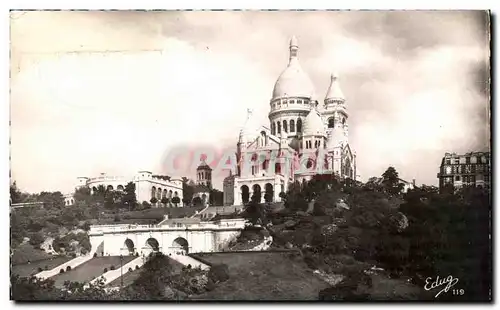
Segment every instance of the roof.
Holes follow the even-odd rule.
[[[325,133],[325,126],[323,121],[317,109],[313,108],[309,113],[305,119],[304,121],[303,128],[303,136],[314,135],[324,135]]]
[[[325,100],[332,99],[345,100],[343,93],[341,90],[338,80],[338,75],[332,72],[330,85],[327,91],[325,98]]]
[[[212,170],[210,166],[205,162],[205,159],[203,159],[199,166],[198,165],[197,170]]]
[[[281,98],[294,97],[300,97],[311,98],[314,92],[314,88],[312,82],[307,74],[303,70],[300,65],[298,59],[298,44],[296,38],[292,37],[290,44],[290,57],[288,65],[278,78],[275,84],[273,91],[272,100]]]

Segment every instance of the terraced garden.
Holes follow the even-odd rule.
[[[19,275],[21,277],[28,277],[36,274],[39,272],[39,268],[42,268],[44,270],[50,270],[72,259],[71,257],[63,256],[56,256],[51,258],[30,263],[30,264],[25,263],[16,265],[11,267],[11,273]]]

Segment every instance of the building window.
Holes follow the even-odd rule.
[[[276,163],[275,166],[275,172],[276,174],[280,174],[281,172],[281,165],[280,163]]]
[[[451,162],[450,158],[446,158],[448,159],[445,159],[445,163],[448,165],[452,164],[451,163]]]
[[[328,122],[328,128],[334,128],[334,119],[333,117],[329,119]]]
[[[292,118],[292,120],[290,120],[290,132],[295,132],[295,122]]]
[[[295,103],[295,100],[289,100],[291,101],[288,103],[293,104]]]
[[[300,118],[297,120],[297,132],[300,133],[302,132],[302,122]]]
[[[280,134],[281,132],[281,124],[278,120],[277,125],[277,133]]]
[[[470,157],[466,157],[466,164],[470,164]]]
[[[287,122],[285,119],[283,122],[283,130],[286,134],[288,131],[288,127]]]
[[[302,100],[297,100],[298,105],[299,104],[302,104]]]
[[[455,176],[455,181],[460,181],[460,176]]]
[[[273,135],[277,134],[276,133],[276,124],[274,123],[272,123],[271,128],[272,126],[271,130]]]

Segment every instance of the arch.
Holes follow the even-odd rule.
[[[309,169],[313,168],[314,164],[314,161],[312,159],[308,159],[306,163],[306,168]]]
[[[302,121],[299,117],[299,119],[297,119],[297,133],[301,133],[302,131]]]
[[[283,130],[286,134],[288,131],[288,125],[286,120],[284,120],[283,123]]]
[[[254,184],[252,187],[253,192],[252,195],[252,199],[256,199],[258,203],[260,203],[262,198],[261,188],[259,184]]]
[[[271,125],[271,132],[274,136],[276,133],[276,124],[273,122]]]
[[[346,117],[342,118],[342,124],[345,124],[345,118]]]
[[[202,202],[205,204],[207,201],[207,196],[204,192],[201,196]]]
[[[240,187],[242,198],[242,202],[245,204],[249,202],[249,187],[246,185],[244,185]]]
[[[333,117],[332,117],[328,119],[328,128],[334,128],[335,122]]]
[[[157,189],[156,196],[156,198],[159,200],[161,200],[162,190],[160,187]]]
[[[94,196],[97,192],[97,187],[93,186],[95,187],[92,187],[92,193]]]
[[[122,185],[118,185],[117,188],[118,191],[123,191],[124,190],[124,186]]]
[[[280,134],[281,132],[281,124],[279,120],[277,123],[277,133]]]
[[[112,185],[108,185],[107,187],[107,191],[113,191],[113,189],[114,189]]]
[[[270,183],[266,183],[265,186],[265,193],[264,198],[265,202],[273,202],[274,198],[274,189],[272,184]]]
[[[179,254],[188,254],[189,250],[189,246],[188,242],[185,238],[179,237],[173,241],[172,246],[174,253]]]
[[[159,252],[159,243],[157,239],[151,237],[146,240],[145,247],[150,249],[154,252]]]
[[[174,193],[174,197],[178,197],[178,193],[176,190]]]
[[[168,198],[167,197],[168,192],[167,189],[164,189],[162,193],[162,199],[164,198]]]
[[[292,120],[290,120],[290,132],[295,132],[295,122],[292,118]]]
[[[134,243],[131,239],[127,238],[124,243],[124,245],[125,249],[129,252],[126,254],[133,255],[135,251],[135,247]]]
[[[172,198],[172,190],[169,190],[168,194],[168,198]]]
[[[151,190],[151,198],[156,197],[156,188],[154,185]]]

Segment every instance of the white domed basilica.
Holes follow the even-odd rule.
[[[314,97],[315,93],[313,83],[301,66],[298,57],[299,47],[296,37],[291,37],[289,49],[289,63],[275,83],[270,103],[269,126],[257,126],[250,112],[243,128],[240,132],[237,148],[238,171],[224,180],[224,205],[239,205],[247,202],[255,195],[260,201],[280,201],[280,193],[286,191],[291,182],[311,179],[316,174],[334,174],[342,179],[349,178],[356,180],[356,154],[351,149],[348,143],[348,116],[346,103],[336,74],[331,74],[331,81],[321,107]]]

